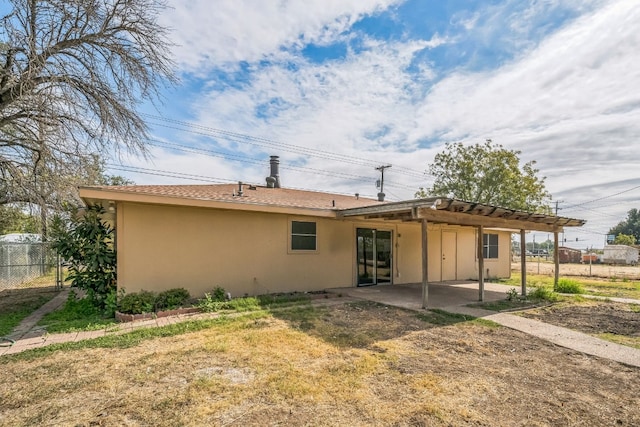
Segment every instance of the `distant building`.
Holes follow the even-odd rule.
[[[559,263],[580,263],[582,259],[581,256],[582,255],[580,250],[566,247],[559,247],[558,249]]]
[[[604,247],[603,263],[609,264],[636,265],[638,262],[639,254],[637,249],[629,246],[623,245],[608,245]]]

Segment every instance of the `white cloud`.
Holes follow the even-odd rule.
[[[622,182],[639,178],[640,151],[637,146],[640,135],[640,66],[640,7],[633,2],[618,1],[578,19],[546,39],[535,49],[522,55],[519,59],[497,70],[480,74],[460,73],[448,77],[437,84],[416,113],[424,125],[414,129],[413,138],[442,135],[443,140],[477,142],[489,137],[509,148],[522,150],[524,160],[536,159],[551,192],[573,204],[624,190]],[[575,208],[570,214],[589,218],[592,227],[597,226],[603,232],[618,221],[594,212]],[[601,209],[605,207],[621,219],[639,198],[634,201],[622,201],[616,198],[606,203],[589,205]],[[584,187],[594,190],[582,191]]]
[[[173,29],[171,37],[176,46],[174,54],[179,65],[188,72],[202,73],[215,67],[232,67],[240,61],[252,62],[277,55],[283,46],[301,46],[308,43],[327,44],[336,39],[355,22],[363,16],[378,13],[401,0],[327,0],[317,1],[299,0],[277,1],[251,0],[191,0],[187,2],[173,0],[168,3],[171,7],[162,17],[160,23]]]
[[[418,145],[407,138],[407,131],[414,127],[414,103],[423,98],[423,87],[414,81],[406,71],[416,53],[441,41],[422,41],[385,44],[371,39],[367,44],[368,50],[359,54],[350,54],[346,60],[323,65],[300,63],[296,71],[276,64],[256,73],[250,87],[209,93],[199,101],[198,123],[205,125],[229,129],[339,155],[373,160],[380,163],[388,162],[392,156],[394,165],[423,169],[427,163],[418,158]],[[358,183],[316,175],[296,176],[292,182],[299,182],[299,187],[331,188],[336,191],[376,194],[373,183],[377,176],[371,162],[364,166],[348,165],[348,173],[364,177],[368,182],[353,190]],[[289,153],[284,149],[271,148],[270,154],[281,154],[285,160],[304,162],[306,167],[344,173],[345,164],[307,156],[303,152]],[[419,185],[424,185],[417,176],[410,182],[397,182],[405,188],[396,189],[399,198],[411,197]],[[245,153],[256,152],[255,146],[245,144],[236,148]],[[267,111],[267,118],[255,117],[255,111]],[[427,76],[430,70],[422,69]]]
[[[417,187],[429,181],[401,167],[422,171],[447,141],[479,142],[489,137],[511,149],[521,150],[523,161],[536,159],[550,190],[568,206],[619,192],[637,185],[640,150],[636,149],[640,128],[640,7],[633,1],[614,1],[569,23],[534,47],[521,52],[513,61],[487,73],[456,72],[433,84],[435,73],[428,63],[414,64],[416,52],[456,40],[435,35],[431,40],[387,42],[371,39],[363,41],[363,52],[349,52],[344,60],[313,64],[294,57],[295,71],[275,60],[268,66],[255,66],[246,87],[221,91],[209,90],[193,101],[198,124],[257,136],[341,156],[352,156],[395,165],[388,173],[387,193],[393,198],[409,198]],[[179,53],[179,62],[188,70],[201,70],[242,60],[251,62],[274,55],[293,55],[279,50],[309,42],[326,43],[341,37],[357,18],[388,6],[380,2],[285,2],[280,10],[273,2],[216,2],[216,11],[207,13],[210,3],[197,1],[187,10],[175,10],[174,26],[179,27],[178,42],[191,47]],[[217,176],[262,182],[267,172],[267,154],[280,154],[283,158],[283,182],[290,187],[322,189],[347,193],[376,194],[373,182],[378,176],[371,163],[362,161],[360,165],[325,160],[276,147],[225,144],[250,157],[264,157],[265,166],[238,168],[226,161],[204,157],[192,159],[163,152],[155,165],[175,170],[177,165],[210,176]],[[637,192],[614,198],[560,212],[589,219],[589,226],[603,233],[622,218],[638,199]],[[306,167],[336,173],[334,177],[299,172],[289,166],[302,164]],[[459,18],[473,32],[481,22],[476,15]],[[512,26],[526,28],[527,13],[513,17]],[[360,181],[350,180],[339,173],[362,177]],[[423,141],[438,141],[429,146]]]

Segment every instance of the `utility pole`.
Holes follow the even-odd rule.
[[[377,170],[381,172],[381,178],[379,182],[380,191],[377,196],[378,196],[378,201],[384,201],[385,194],[383,189],[384,187],[384,170],[388,168],[392,167],[391,163],[386,165],[382,165],[375,168]]]

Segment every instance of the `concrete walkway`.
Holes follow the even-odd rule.
[[[456,282],[448,284],[430,284],[429,308],[438,308],[448,312],[462,314],[486,319],[564,347],[587,354],[608,359],[631,366],[640,367],[640,350],[596,338],[586,334],[508,313],[499,313],[466,306],[477,301],[477,283]],[[68,293],[66,289],[23,321],[11,336],[16,342],[9,346],[0,346],[0,356],[19,353],[23,351],[56,343],[71,342],[97,338],[102,336],[123,334],[136,329],[164,326],[190,320],[213,318],[218,314],[212,313],[188,314],[113,325],[100,330],[59,334],[46,334],[46,331],[33,327],[43,315],[60,307],[66,300]],[[344,288],[330,291],[343,297],[313,300],[314,305],[335,305],[360,300],[369,300],[417,311],[421,311],[421,287],[417,285],[390,285],[364,288]],[[485,289],[485,300],[505,299],[506,291],[504,286],[488,283]],[[640,301],[626,299],[625,302],[640,304]]]
[[[493,321],[503,326],[511,328],[553,343],[557,345],[591,355],[608,359],[640,368],[640,349],[633,348],[597,338],[590,335],[508,313],[499,313],[467,306],[478,302],[478,282],[448,282],[446,283],[429,283],[428,309],[440,309],[448,312],[467,315]],[[418,311],[422,310],[421,305],[421,296],[422,288],[420,284],[394,285],[354,288],[345,288],[336,290],[346,295]],[[485,301],[493,301],[504,300],[509,287],[494,283],[486,282],[485,287]],[[640,300],[613,298],[607,298],[612,301],[639,304]],[[594,297],[602,300],[606,298]]]
[[[39,328],[36,327],[37,322],[45,315],[60,308],[67,301],[70,290],[69,287],[63,289],[54,297],[21,321],[21,323],[13,330],[11,334],[6,337],[12,340],[18,340],[31,338],[42,335],[47,332]]]
[[[587,354],[608,359],[631,366],[640,367],[640,349],[633,348],[597,338],[587,334],[516,315],[507,313],[500,313],[463,306],[449,306],[442,309],[449,312],[468,315],[493,321],[501,325],[553,343],[557,345]]]

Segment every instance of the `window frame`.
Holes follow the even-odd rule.
[[[314,220],[313,221],[300,219],[289,219],[288,246],[288,253],[292,253],[296,254],[303,253],[318,253],[318,221]],[[314,237],[314,249],[294,248],[295,237]],[[313,224],[315,233],[310,233],[298,232],[294,231],[294,223],[302,223]]]
[[[500,239],[498,233],[483,233],[483,259],[491,260],[495,260],[499,259],[499,249],[500,245],[499,243]],[[495,243],[492,242],[493,239],[495,239]],[[493,252],[495,249],[495,257]]]

